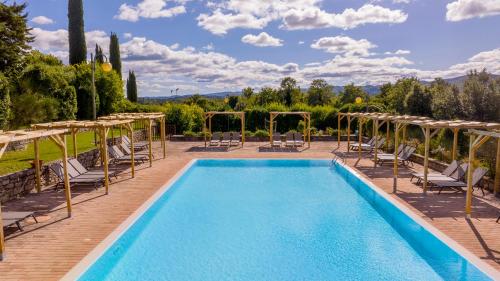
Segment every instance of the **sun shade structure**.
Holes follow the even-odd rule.
[[[270,112],[270,119],[269,124],[270,122],[269,132],[270,140],[270,144],[272,147],[273,137],[273,123],[275,118],[280,115],[297,115],[302,117],[305,124],[305,126],[303,131],[304,139],[305,142],[307,137],[308,147],[310,148],[311,135],[310,137],[311,129],[310,130],[311,121],[311,117],[310,112]]]
[[[71,132],[74,146],[76,146],[76,133],[81,129],[94,129],[99,134],[100,140],[100,146],[101,158],[104,170],[104,181],[106,194],[109,194],[109,167],[107,141],[106,141],[109,130],[115,126],[125,125],[131,130],[131,120],[118,120],[108,121],[100,120],[98,121],[67,121],[33,124],[31,128],[38,129],[66,129]],[[132,177],[135,177],[134,162],[132,156],[131,166],[132,172]],[[74,152],[76,158],[76,149]],[[64,159],[63,165],[66,161]]]
[[[68,133],[68,129],[48,129],[46,130],[23,130],[0,132],[0,158],[2,157],[7,147],[10,142],[33,140],[35,149],[35,166],[37,185],[37,191],[40,192],[40,173],[39,148],[38,143],[41,138],[49,138],[54,142],[61,151],[61,153],[63,160],[64,181],[65,193],[68,216],[71,216],[71,193],[67,169],[67,161],[66,138],[65,134]],[[1,210],[1,203],[0,206],[0,261],[3,260],[5,249],[5,245],[3,229],[3,224]]]
[[[112,121],[122,120],[126,120],[139,121],[146,122],[148,130],[147,130],[149,146],[148,145],[149,158],[149,163],[151,168],[152,164],[152,127],[155,120],[160,123],[160,133],[161,143],[163,154],[163,158],[167,157],[166,156],[166,149],[165,126],[165,114],[160,112],[153,113],[121,113],[109,115],[110,116],[99,117],[99,120]],[[131,142],[133,138],[133,130],[131,136]],[[132,156],[133,159],[133,153]]]
[[[500,190],[500,124],[496,123],[491,123],[487,124],[485,129],[491,128],[491,131],[479,130],[473,129],[469,129],[468,131],[470,135],[469,150],[469,156],[468,163],[469,167],[467,173],[467,182],[466,205],[465,209],[466,213],[466,216],[470,218],[471,213],[472,209],[472,195],[473,191],[472,180],[474,170],[473,163],[475,158],[475,154],[478,149],[491,138],[497,138],[496,165],[496,170],[494,184],[494,194],[496,195]]]
[[[245,140],[245,113],[243,112],[237,112],[225,111],[223,112],[215,111],[204,112],[204,117],[203,128],[205,147],[207,146],[207,133],[206,135],[207,129],[206,124],[208,119],[208,130],[209,134],[212,134],[212,120],[213,116],[218,115],[230,115],[237,116],[240,118],[241,122],[241,133],[242,143],[241,141],[242,146],[244,146]]]

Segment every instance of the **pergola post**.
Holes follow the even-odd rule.
[[[374,134],[375,139],[374,148],[374,167],[376,167],[376,164],[378,160],[378,137],[379,121],[380,120],[376,119],[372,122],[374,122],[374,129],[375,127]]]
[[[349,113],[347,113],[347,120],[348,124],[347,129],[347,152],[350,152],[350,129],[351,121],[351,117]]]
[[[403,129],[401,143],[404,145],[406,145],[406,126],[403,126],[403,127],[402,131]]]
[[[362,153],[362,147],[361,149],[362,139],[362,134],[363,128],[364,118],[360,117],[358,117],[358,122],[359,126],[358,131],[358,161],[360,161]]]
[[[430,127],[425,127],[425,145],[424,164],[424,172],[423,187],[423,191],[425,195],[427,192],[428,180],[427,182],[428,174],[429,152],[430,148]]]
[[[104,178],[105,190],[105,194],[109,194],[109,167],[107,142],[106,141],[102,141],[102,149],[103,153],[102,158],[103,158]],[[100,128],[101,139],[106,140],[107,138],[108,133],[110,129],[105,127]]]
[[[341,139],[340,141],[341,135],[341,129],[340,131],[341,123],[341,116],[339,112],[338,115],[338,125],[337,129],[338,133],[337,131],[338,139],[338,148],[340,148],[340,147]]]
[[[133,125],[130,123],[128,123],[125,125],[129,132],[131,137],[130,136],[131,160],[131,175],[133,179],[135,176],[135,157],[134,138],[134,133]]]
[[[77,134],[77,129],[73,129],[75,128],[71,129],[72,140],[73,146],[73,157],[76,158],[77,158],[77,139],[76,132]]]
[[[269,138],[271,139],[269,139],[271,147],[272,147],[273,135],[273,124],[274,120],[273,122],[275,115],[274,117],[274,113],[270,113],[270,129]]]
[[[54,135],[50,136],[51,140],[59,147],[62,153],[62,158],[63,170],[64,178],[65,194],[67,206],[68,217],[71,217],[72,213],[71,194],[71,190],[69,181],[69,177],[67,168],[68,164],[67,150],[66,141],[66,137],[65,133],[60,135]]]
[[[468,169],[467,174],[467,182],[466,203],[466,207],[465,209],[467,218],[470,218],[471,213],[472,201],[472,184],[473,164],[475,156],[474,146],[475,140],[476,138],[474,134],[470,134],[469,149]]]
[[[308,122],[308,127],[307,132],[308,130],[307,134],[308,138],[308,148],[310,148],[311,142],[311,117],[309,112],[307,116]]]
[[[153,162],[152,153],[152,122],[154,122],[150,119],[147,120],[148,124],[148,138],[149,146],[148,144],[149,160],[149,166],[152,167],[152,160]]]
[[[242,147],[244,146],[245,142],[245,113],[242,113],[240,116],[241,122],[242,134],[241,139],[242,137]]]
[[[35,177],[35,181],[37,193],[40,193],[41,191],[41,181],[40,162],[39,144],[39,140],[40,139],[36,138],[34,140],[34,159]]]
[[[387,151],[389,149],[389,145],[390,131],[390,124],[389,120],[387,120],[386,125],[386,141],[385,146]]]
[[[399,131],[400,127],[398,123],[396,121],[395,126],[395,139],[394,143],[395,147],[394,152],[394,157],[393,176],[393,193],[396,193],[397,191],[397,187],[398,167],[398,148],[397,148],[399,145]]]
[[[1,207],[1,202],[0,204],[0,261],[3,261],[4,257],[5,249],[5,243],[4,238],[3,223]]]
[[[160,132],[161,136],[160,139],[162,143],[163,157],[164,158],[166,158],[166,147],[165,124],[165,118],[163,117],[164,118],[160,118]]]
[[[207,117],[207,113],[204,113],[203,118],[203,125],[202,129],[204,138],[204,145],[206,149],[207,146],[207,132],[206,127]]]
[[[458,139],[458,134],[459,130],[458,128],[454,128],[453,131],[454,136],[453,137],[452,158],[452,160],[456,160],[457,159],[457,155]]]
[[[498,138],[497,141],[496,161],[496,168],[494,186],[494,194],[497,195],[500,191],[500,138]]]

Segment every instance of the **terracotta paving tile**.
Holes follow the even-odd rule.
[[[73,189],[73,216],[67,219],[63,191],[45,190],[40,194],[32,194],[4,205],[4,210],[33,210],[40,214],[40,222],[26,221],[24,233],[7,229],[6,260],[0,263],[0,280],[56,280],[60,278],[75,265],[120,224],[192,159],[197,158],[324,158],[331,159],[334,153],[345,152],[345,143],[337,150],[337,142],[313,142],[310,149],[305,148],[295,152],[272,150],[264,143],[246,143],[244,148],[232,148],[227,152],[204,148],[202,143],[182,142],[170,142],[167,147],[168,158],[162,160],[159,155],[159,143],[155,144],[156,159],[150,169],[147,164],[138,167],[135,178],[131,179],[128,170],[110,185],[110,195],[105,195],[103,189],[96,190],[88,188],[77,187]],[[463,193],[444,192],[440,195],[431,191],[425,197],[420,188],[409,181],[410,169],[401,168],[398,183],[398,193],[392,194],[392,166],[374,168],[372,160],[364,159],[356,163],[358,153],[343,153],[346,163],[399,201],[408,206],[416,213],[485,261],[500,270],[500,225],[495,222],[499,212],[499,201],[488,193],[483,197],[480,192],[475,192],[473,217],[469,220],[465,219],[464,208],[465,198]],[[415,165],[412,170],[422,170],[421,166]]]

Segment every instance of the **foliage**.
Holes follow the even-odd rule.
[[[30,29],[27,25],[27,13],[25,13],[26,5],[28,4],[16,4],[15,1],[12,5],[8,5],[5,3],[0,3],[0,70],[4,75],[8,77],[19,68],[23,57],[30,49],[29,43],[33,41],[33,37],[29,35]]]
[[[127,95],[127,99],[131,101],[132,102],[137,102],[138,96],[137,92],[137,88],[136,77],[134,71],[129,71],[129,76],[126,82]]]
[[[8,124],[11,117],[11,112],[10,108],[11,104],[10,97],[10,84],[8,79],[0,72],[0,130],[7,129]]]
[[[432,114],[431,109],[431,105],[432,97],[426,87],[418,83],[415,83],[412,88],[410,92],[406,95],[405,100],[405,113],[412,115],[422,116],[426,116],[431,117]]]
[[[77,111],[77,107],[76,92],[74,87],[70,83],[73,77],[72,67],[65,66],[55,57],[51,55],[46,55],[34,50],[25,58],[26,66],[20,73],[17,79],[18,91],[21,95],[28,94],[54,99],[58,105],[56,109],[56,120],[63,120],[74,119]],[[16,119],[21,118],[15,122],[19,125],[29,125],[29,123],[19,123],[24,118],[15,115]]]
[[[14,127],[18,127],[30,124],[54,121],[58,119],[59,107],[60,105],[57,99],[50,97],[40,95],[36,93],[24,93],[13,98],[13,113],[14,117],[11,124]]]
[[[406,97],[409,93],[413,91],[414,84],[420,83],[416,78],[402,78],[397,81],[390,89],[388,85],[385,86],[386,93],[386,97],[382,100],[386,102],[389,111],[402,114],[406,114],[406,109],[407,103],[405,103]]]
[[[363,102],[368,100],[368,95],[364,92],[363,88],[356,86],[353,84],[349,84],[345,86],[344,87],[343,91],[339,94],[340,102],[342,104],[354,103],[357,97],[358,97],[362,98]]]
[[[203,109],[196,105],[177,104],[173,103],[166,103],[163,111],[166,116],[166,123],[172,125],[176,125],[176,131],[182,132],[187,131],[201,131],[203,124]]]
[[[87,53],[86,45],[84,28],[83,9],[83,5],[82,0],[68,0],[68,23],[69,45],[69,63],[73,65],[81,63],[86,61]]]
[[[120,49],[118,37],[116,34],[112,32],[110,36],[110,43],[109,50],[110,54],[109,58],[113,69],[119,76],[121,79],[122,75],[121,72],[122,66],[120,54]]]
[[[326,82],[325,80],[321,79],[314,79],[309,87],[307,101],[308,99],[308,104],[313,106],[318,105],[325,105],[330,103],[333,96],[333,87]]]
[[[431,106],[432,112],[433,117],[437,119],[450,119],[461,118],[463,114],[462,107],[459,97],[459,89],[457,86],[451,85],[442,79],[437,77],[431,84],[429,90],[432,96]]]
[[[495,80],[484,70],[480,72],[474,71],[470,71],[464,83],[461,99],[463,103],[463,109],[467,119],[479,121],[500,121],[500,111],[498,107],[500,103],[500,79]]]
[[[95,83],[99,104],[97,113],[99,117],[100,116],[108,115],[116,111],[116,103],[123,99],[124,99],[123,87],[123,83],[119,75],[115,71],[106,72],[102,71],[100,67],[95,74]]]
[[[95,50],[95,61],[100,64],[104,63],[104,54],[101,47],[97,44],[96,43]]]
[[[287,106],[291,106],[297,99],[300,94],[300,90],[297,85],[297,81],[294,79],[290,77],[286,77],[281,80],[279,92],[280,97],[282,102]]]
[[[265,138],[269,137],[269,132],[266,130],[258,129],[260,130],[256,130],[253,135],[254,137]]]

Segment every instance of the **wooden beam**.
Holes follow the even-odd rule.
[[[6,150],[7,147],[10,142],[11,141],[7,141],[1,144],[0,145],[0,158],[1,158]]]
[[[457,158],[458,139],[458,134],[459,130],[458,128],[454,128],[453,131],[454,136],[453,137],[452,155],[452,160],[456,160]]]
[[[207,118],[208,118],[206,114],[206,112],[203,117],[203,125],[202,129],[204,137],[204,145],[206,149],[207,146],[207,133],[206,126]]]
[[[72,139],[73,147],[73,157],[76,158],[77,158],[77,139],[76,134],[78,130],[79,129],[74,128],[72,129],[71,130]]]
[[[500,191],[500,138],[498,138],[497,141],[496,161],[496,168],[494,186],[494,194],[497,195]]]
[[[427,193],[428,181],[428,168],[429,158],[430,142],[431,136],[429,127],[426,127],[425,130],[425,144],[424,163],[424,172],[423,187],[423,191],[425,195]]]
[[[378,131],[380,127],[379,126],[379,121],[380,120],[376,119],[374,121],[374,127],[377,129],[374,132],[375,141],[374,146],[375,146],[374,153],[374,167],[376,167],[376,164],[378,160]]]
[[[394,152],[394,157],[393,176],[393,193],[395,193],[397,192],[397,188],[398,168],[398,155],[399,137],[399,133],[400,125],[397,123],[395,123],[395,136],[394,147],[395,145]]]
[[[241,128],[242,136],[241,136],[242,138],[242,147],[244,146],[245,142],[245,115],[244,113],[240,115],[241,122],[241,126],[242,130]]]
[[[39,140],[40,139],[36,138],[34,140],[34,160],[35,176],[35,180],[37,193],[40,193],[41,191],[41,182],[40,163],[40,159],[39,144]]]
[[[341,124],[341,116],[342,115],[338,114],[338,125],[337,129],[338,133],[337,131],[338,139],[338,148],[340,148],[341,138],[341,128],[340,130]]]
[[[309,113],[307,117],[308,121],[308,130],[307,128],[308,134],[307,133],[308,138],[308,148],[310,148],[311,142],[311,118]]]
[[[149,166],[152,167],[152,160],[153,162],[152,153],[152,124],[153,120],[148,120],[148,134],[149,150]]]
[[[165,124],[165,118],[160,118],[160,130],[162,146],[163,154],[163,158],[166,158],[166,138],[165,133],[166,135]]]
[[[134,138],[134,132],[133,125],[129,123],[130,124],[126,124],[126,128],[127,128],[130,135],[131,156],[131,175],[133,179],[135,176],[135,162],[134,164],[135,157]]]
[[[270,113],[270,125],[269,129],[270,131],[269,135],[270,141],[270,145],[272,148],[273,134],[273,126],[274,114],[272,113]]]
[[[54,135],[50,136],[50,138],[60,149],[62,153],[62,158],[63,170],[64,178],[65,194],[67,207],[68,217],[71,217],[72,213],[71,194],[71,190],[69,181],[69,177],[67,168],[68,162],[67,151],[66,140],[66,136],[63,134],[59,135]]]
[[[347,152],[350,152],[350,129],[351,119],[350,115],[347,115],[347,123],[348,121],[347,130]]]
[[[470,219],[472,204],[472,191],[473,193],[472,186],[472,177],[474,168],[473,165],[475,154],[474,145],[476,136],[473,134],[470,135],[469,148],[469,158],[468,162],[467,181],[466,202],[465,213],[466,211],[466,217]]]
[[[385,145],[387,151],[389,149],[389,145],[390,131],[390,123],[392,122],[387,121],[386,128],[386,140]]]
[[[103,160],[104,175],[105,193],[105,194],[109,194],[109,169],[108,150],[107,141],[106,141],[108,133],[110,129],[108,128],[102,128],[100,131],[103,140],[106,140],[101,142],[103,154],[102,156]]]
[[[362,154],[362,150],[361,146],[362,142],[362,137],[363,127],[364,119],[362,118],[358,118],[358,125],[359,123],[358,132],[358,162],[361,158]]]

